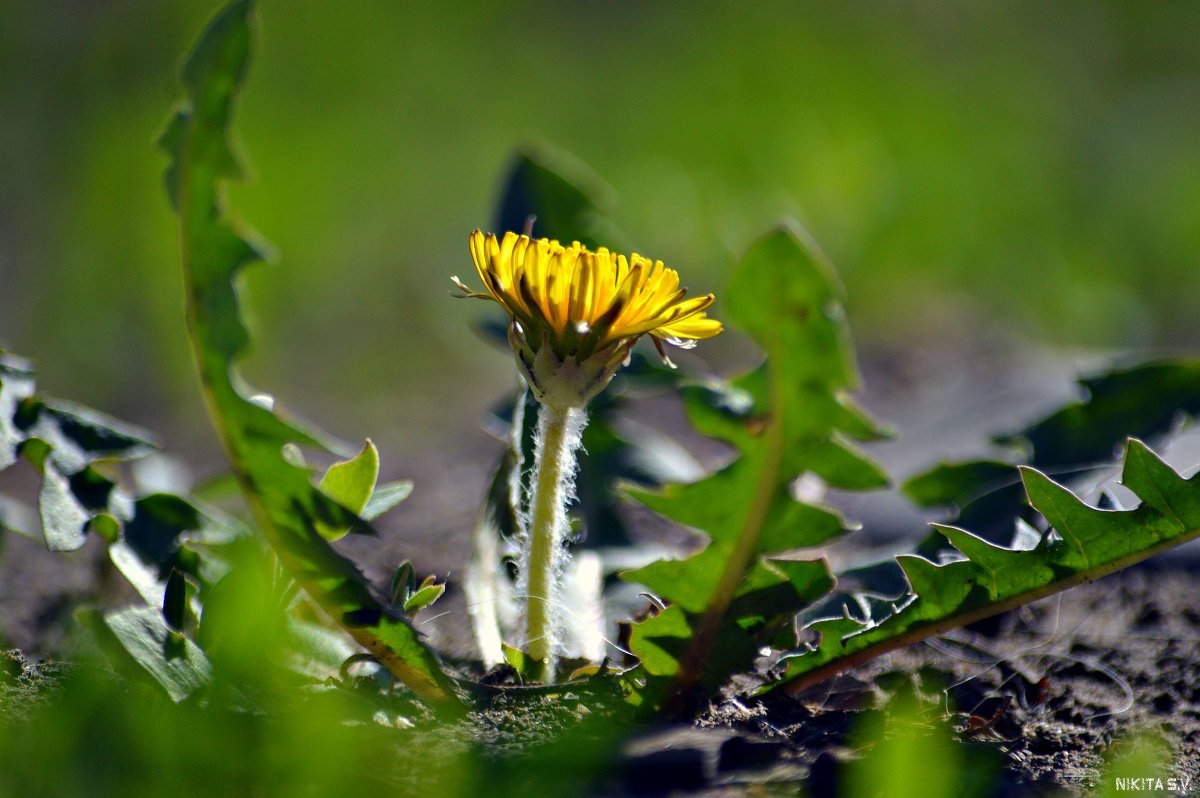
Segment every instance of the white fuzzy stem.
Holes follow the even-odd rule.
[[[568,525],[566,508],[573,497],[576,464],[575,453],[580,444],[586,413],[581,408],[564,408],[542,405],[539,414],[535,453],[532,510],[523,563],[527,601],[527,654],[541,665],[543,683],[553,684],[562,625],[561,612],[560,580],[566,555],[564,544]]]

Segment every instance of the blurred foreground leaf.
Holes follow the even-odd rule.
[[[861,749],[860,755],[845,766],[841,789],[842,795],[860,798],[965,798],[993,795],[996,788],[994,776],[1000,764],[994,751],[978,746],[964,745],[957,740],[944,715],[940,705],[923,705],[912,693],[902,692],[894,697],[884,710],[866,712],[858,719],[853,741],[854,747]]]
[[[1094,793],[1095,798],[1118,798],[1133,792],[1162,796],[1194,795],[1198,777],[1188,775],[1182,767],[1174,767],[1172,747],[1159,730],[1145,729],[1116,740],[1106,752],[1106,762]]]

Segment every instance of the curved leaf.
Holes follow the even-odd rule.
[[[379,457],[377,449],[371,441],[367,440],[361,452],[353,458],[336,463],[328,469],[319,484],[319,488],[326,496],[354,514],[361,516],[373,494],[379,473]],[[355,527],[336,528],[321,522],[316,526],[321,535],[328,540],[338,540]]]
[[[183,66],[184,98],[159,141],[171,160],[164,176],[168,196],[178,216],[190,338],[210,414],[262,532],[292,575],[312,598],[397,677],[434,705],[455,706],[459,703],[436,657],[406,620],[391,613],[353,563],[334,551],[319,533],[319,528],[348,528],[364,522],[311,484],[308,472],[283,456],[287,444],[332,447],[317,435],[274,412],[273,401],[252,395],[234,368],[247,351],[250,337],[241,317],[236,284],[240,268],[264,257],[265,245],[225,218],[221,183],[242,173],[230,142],[232,109],[246,72],[252,41],[250,0],[234,0],[209,25]]]

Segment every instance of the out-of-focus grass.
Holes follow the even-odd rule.
[[[998,763],[994,752],[960,744],[937,704],[924,705],[910,692],[902,692],[889,702],[886,709],[868,712],[859,719],[855,732],[855,744],[859,749],[859,757],[846,765],[840,791],[844,797],[886,796],[890,798],[943,798],[987,795],[992,793]]]
[[[1105,764],[1095,785],[1097,798],[1116,798],[1122,793],[1130,791],[1131,781],[1142,791],[1157,795],[1192,794],[1189,789],[1196,779],[1188,777],[1183,769],[1175,765],[1172,746],[1160,729],[1149,728],[1133,732],[1114,742],[1105,753]]]
[[[448,274],[471,272],[465,241],[471,227],[489,227],[496,192],[514,145],[547,140],[589,162],[616,190],[615,220],[639,249],[685,267],[695,290],[719,289],[731,254],[782,213],[796,213],[827,249],[848,283],[850,318],[863,339],[897,336],[934,326],[950,335],[980,316],[1004,320],[1038,338],[1088,345],[1196,345],[1200,323],[1194,311],[1200,238],[1200,8],[1186,5],[1014,3],[983,7],[810,4],[669,4],[629,7],[607,4],[340,4],[263,0],[261,45],[238,123],[259,181],[234,190],[233,207],[281,248],[282,266],[254,271],[249,281],[262,332],[250,371],[258,381],[343,434],[434,438],[464,412],[474,415],[511,380],[508,361],[479,347],[466,327],[482,307],[448,299]],[[176,61],[216,3],[0,2],[0,338],[38,358],[47,387],[168,431],[177,446],[204,440],[184,342],[172,228],[159,182],[163,161],[150,145],[174,93]]]

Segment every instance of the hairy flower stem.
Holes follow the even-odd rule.
[[[557,648],[562,626],[560,617],[561,603],[559,582],[566,553],[564,545],[568,526],[567,507],[573,496],[576,453],[587,416],[583,409],[542,405],[539,413],[534,465],[532,508],[524,561],[526,588],[527,654],[540,664],[542,682],[552,684],[555,678]]]

